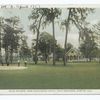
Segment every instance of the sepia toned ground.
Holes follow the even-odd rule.
[[[27,65],[28,68],[21,70],[0,70],[0,89],[100,89],[100,64],[98,63],[68,63],[66,67],[63,66],[62,63],[55,66],[54,66],[51,64],[46,65],[46,64],[42,63],[44,64],[32,65],[34,64]]]

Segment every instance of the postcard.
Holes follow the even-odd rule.
[[[0,94],[100,94],[100,9],[99,5],[60,5],[23,5],[0,5]]]

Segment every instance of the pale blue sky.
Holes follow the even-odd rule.
[[[27,8],[21,9],[20,10],[16,8],[12,8],[14,9],[0,9],[0,16],[2,16],[6,18],[8,18],[14,16],[18,16],[20,19],[20,26],[24,28],[25,32],[24,34],[28,36],[28,43],[30,47],[31,44],[31,39],[36,37],[34,36],[36,35],[32,35],[34,34],[29,30],[29,27],[30,23],[28,17],[31,13],[31,9]],[[68,42],[72,43],[75,47],[78,47],[78,30],[74,27],[72,26],[69,33],[68,38]],[[55,32],[56,38],[63,48],[65,36],[65,31],[62,31],[60,28],[60,27],[56,22],[55,27]],[[99,8],[95,10],[95,13],[89,15],[87,19],[87,21],[88,21],[93,24],[98,23],[96,22],[100,21],[100,10]],[[46,31],[51,34],[52,34],[52,28],[51,23],[50,25],[45,28],[47,29],[42,30],[41,28],[41,32]],[[67,13],[64,9],[62,16],[60,17],[65,18],[67,15]]]

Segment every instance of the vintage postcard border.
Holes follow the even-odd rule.
[[[80,95],[84,94],[91,95],[89,94],[94,95],[92,94],[97,95],[99,95],[100,93],[100,89],[1,89],[0,91],[0,95],[8,95],[12,94],[13,95],[18,94],[16,95],[20,94],[18,95],[22,94],[20,95],[25,94],[23,95],[27,94],[25,95],[29,94],[27,95],[31,94],[29,95],[33,94],[35,95],[39,94],[40,96],[40,94],[45,95],[47,94],[52,95],[57,95],[55,94],[60,95],[73,94],[71,95],[75,94],[79,95],[82,94]],[[45,5],[41,4],[43,5],[35,4],[37,5],[31,4],[33,5],[29,4],[25,5],[27,4],[16,4],[12,5],[8,4],[7,5],[3,4],[1,5],[0,3],[0,9],[5,8],[3,9],[16,8],[21,8],[19,7],[24,8],[36,8],[38,7],[43,8],[41,7],[45,8],[49,7],[48,8],[52,7],[65,8],[69,8],[73,7],[78,8],[78,7],[83,8],[100,8],[100,4],[75,4],[77,5],[73,4],[58,5],[56,4],[52,5],[46,4],[48,5],[44,4]]]

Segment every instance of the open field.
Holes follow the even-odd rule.
[[[60,64],[56,65],[55,67],[51,65],[42,64],[34,65],[33,64],[26,66],[28,67],[27,69],[19,70],[0,70],[0,89],[100,89],[100,64],[98,63],[70,63],[65,67]]]

